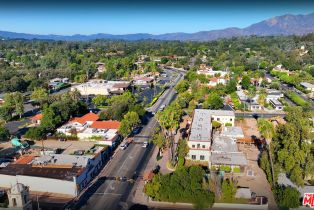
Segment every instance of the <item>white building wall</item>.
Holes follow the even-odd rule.
[[[210,159],[210,147],[211,143],[208,141],[209,142],[201,141],[188,141],[189,151],[188,155],[187,155],[186,159],[194,160],[209,161]],[[201,156],[204,156],[204,160],[201,160]],[[195,156],[195,159],[192,158],[192,156]]]
[[[0,174],[0,187],[6,188],[10,188],[11,186],[16,184],[17,182],[29,187],[30,191],[46,192],[53,193],[57,193],[69,195],[75,197],[78,193],[76,188],[76,184],[74,181],[70,181],[54,179],[38,177],[26,176],[20,175],[14,176],[4,175]]]
[[[212,115],[212,120],[217,121],[224,125],[228,124],[226,123],[231,123],[233,127],[235,122],[235,117],[233,116],[222,116]]]

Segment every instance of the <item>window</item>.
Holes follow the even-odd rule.
[[[232,118],[230,118],[231,123],[232,122]]]
[[[205,156],[204,155],[200,155],[200,160],[205,160]]]
[[[196,155],[193,155],[191,156],[193,161],[194,160],[196,159]]]
[[[217,121],[220,121],[220,118],[217,118]]]
[[[197,144],[197,148],[200,148],[200,144]]]
[[[202,148],[205,149],[205,145],[202,145]]]
[[[195,145],[193,143],[192,148],[195,148]]]

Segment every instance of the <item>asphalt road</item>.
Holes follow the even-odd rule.
[[[97,181],[81,196],[79,200],[73,208],[74,209],[78,209],[87,210],[91,209],[96,210],[113,210],[128,209],[132,204],[128,199],[130,193],[134,185],[131,180],[141,179],[142,173],[153,152],[154,145],[150,144],[147,148],[142,148],[142,142],[147,141],[158,124],[158,123],[154,117],[152,117],[145,126],[143,126],[141,133],[134,137],[134,143],[130,144],[125,150],[117,149],[118,150],[99,175]],[[148,111],[157,112],[160,106],[163,104],[168,105],[175,97],[175,92],[172,87],[170,87]],[[173,86],[183,78],[183,74],[181,72],[173,83]],[[115,177],[125,177],[125,180],[117,181]]]

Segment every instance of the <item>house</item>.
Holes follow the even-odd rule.
[[[128,81],[115,81],[97,80],[90,80],[88,82],[71,87],[71,91],[75,90],[79,91],[81,95],[103,95],[120,94],[127,90],[130,86],[130,82]]]
[[[249,105],[249,109],[252,111],[261,110],[264,108],[255,100],[257,99],[253,99],[251,101],[250,99]]]
[[[272,89],[268,89],[267,91],[267,95],[266,99],[265,99],[268,104],[269,102],[269,101],[273,99],[276,100],[277,100],[284,97],[284,95],[281,91]]]
[[[39,157],[34,156],[30,158],[27,155],[25,161],[23,161],[12,163],[3,168],[0,168],[0,187],[7,189],[18,182],[28,187],[29,187],[30,192],[40,192],[52,194],[59,194],[72,197],[76,197],[100,171],[105,162],[106,156],[108,152],[106,148],[102,148],[101,150],[97,150],[95,154],[81,156],[75,155],[56,154],[37,156]],[[24,156],[20,158],[24,159]]]
[[[309,91],[314,92],[314,84],[313,84],[306,82],[301,82],[300,84],[305,90]]]
[[[38,124],[40,124],[43,117],[44,116],[40,113],[38,114],[37,114],[31,118],[31,122],[34,124],[40,125]]]
[[[120,135],[118,134],[118,130],[120,126],[120,122],[116,121],[98,121],[99,117],[93,113],[89,113],[81,117],[74,118],[64,125],[57,129],[57,133],[62,133],[68,136],[76,135],[79,140],[84,141],[96,141],[96,143],[102,145],[115,146],[120,139]]]
[[[218,71],[210,69],[201,69],[197,71],[197,74],[203,74],[207,76],[215,77],[215,76],[219,75],[219,77],[224,77],[228,74],[227,73],[226,71]]]
[[[225,85],[226,83],[226,79],[225,79],[221,77],[212,77],[214,78],[210,78],[209,81],[208,85],[211,87],[214,87],[218,85],[219,84]]]
[[[102,73],[102,72],[106,71],[105,64],[101,62],[97,62],[96,65],[98,72]]]
[[[237,90],[236,93],[237,94],[240,101],[242,102],[246,102],[248,99],[247,95],[245,94],[243,90]]]
[[[283,110],[284,107],[281,102],[276,99],[270,99],[269,102],[275,110]]]
[[[133,84],[136,85],[140,85],[138,86],[145,85],[151,85],[153,83],[154,79],[153,77],[141,76],[140,74],[139,76],[135,76],[133,79]]]

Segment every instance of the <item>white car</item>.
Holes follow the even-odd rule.
[[[148,142],[143,142],[142,148],[143,146],[143,148],[147,148],[148,144]]]
[[[121,144],[120,147],[120,149],[125,150],[127,148],[127,144]]]

